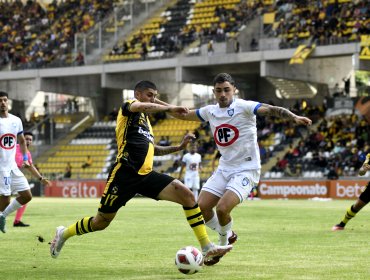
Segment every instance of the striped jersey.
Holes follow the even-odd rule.
[[[132,167],[139,175],[144,175],[150,173],[153,167],[154,151],[154,140],[153,131],[147,114],[139,112],[130,112],[130,107],[133,102],[139,102],[136,100],[127,100],[121,107],[118,112],[116,130],[116,138],[118,150],[117,161],[121,162],[125,165]]]

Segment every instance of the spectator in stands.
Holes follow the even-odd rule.
[[[285,168],[284,171],[284,176],[289,177],[297,177],[301,176],[301,166],[299,165],[294,166],[292,165],[294,164],[289,162]]]
[[[79,52],[75,59],[75,65],[80,66],[84,65],[85,63],[84,56],[82,52]]]
[[[253,37],[250,43],[250,47],[251,51],[258,51],[258,44],[257,40]]]
[[[365,188],[362,192],[359,197],[353,205],[349,208],[347,210],[341,222],[332,227],[332,231],[335,231],[344,230],[346,225],[351,219],[355,217],[358,212],[365,206],[369,203],[370,199],[370,182],[368,182]],[[363,164],[359,170],[358,174],[360,175],[358,176],[364,176],[370,169],[369,161],[370,157],[370,153],[369,155],[368,153]]]
[[[207,52],[209,56],[212,56],[214,54],[213,41],[214,40],[209,40],[207,47]]]
[[[235,53],[239,53],[240,51],[240,43],[237,37],[234,37],[233,42],[234,42],[233,47],[234,45],[234,51]]]
[[[337,172],[334,164],[331,164],[329,170],[327,174],[327,179],[330,180],[336,180],[340,177],[339,176]]]
[[[82,164],[81,168],[84,169],[92,166],[93,162],[93,161],[90,155],[88,155],[85,162]]]
[[[62,177],[67,178],[71,178],[72,176],[72,166],[69,161],[66,166],[64,176]]]

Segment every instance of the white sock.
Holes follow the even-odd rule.
[[[14,212],[20,208],[22,207],[22,203],[21,205],[16,199],[13,199],[11,202],[6,208],[3,212],[2,214],[5,218],[6,217],[13,212]]]
[[[233,224],[233,220],[231,220],[227,225],[223,226],[220,227],[219,236],[219,245],[225,246],[223,245],[228,245],[228,238],[231,234],[231,229]]]
[[[219,223],[217,215],[214,213],[213,212],[213,216],[207,223],[206,221],[205,225],[213,230],[218,231],[216,232],[220,232],[220,229],[221,227]]]

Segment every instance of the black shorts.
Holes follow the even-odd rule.
[[[127,202],[137,194],[157,200],[160,192],[175,179],[165,174],[164,174],[153,171],[145,175],[139,175],[132,168],[120,163],[115,163],[111,169],[107,181],[106,186],[101,199],[99,208],[98,210],[103,213],[116,213],[120,207],[125,206]]]

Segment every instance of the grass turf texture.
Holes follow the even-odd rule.
[[[105,231],[74,237],[68,240],[58,259],[51,259],[48,242],[54,237],[55,228],[60,225],[67,226],[86,216],[95,215],[99,199],[78,199],[34,198],[28,207],[23,219],[32,226],[28,228],[13,228],[12,223],[14,214],[7,218],[7,234],[0,233],[0,255],[1,279],[169,279],[326,279],[368,279],[370,274],[368,245],[370,228],[370,208],[364,208],[362,212],[348,224],[346,230],[339,232],[331,232],[331,227],[341,219],[347,207],[351,205],[352,201],[265,200],[245,202],[233,211],[234,227],[240,238],[230,253],[224,257],[220,263],[213,267],[206,267],[198,274],[187,276],[177,271],[174,261],[176,251],[185,245],[199,246],[184,217],[182,209],[179,205],[167,202],[159,202],[142,198],[134,199],[118,212],[116,219]],[[217,235],[210,231],[211,240],[217,241]],[[39,235],[46,239],[44,243],[37,240]]]

